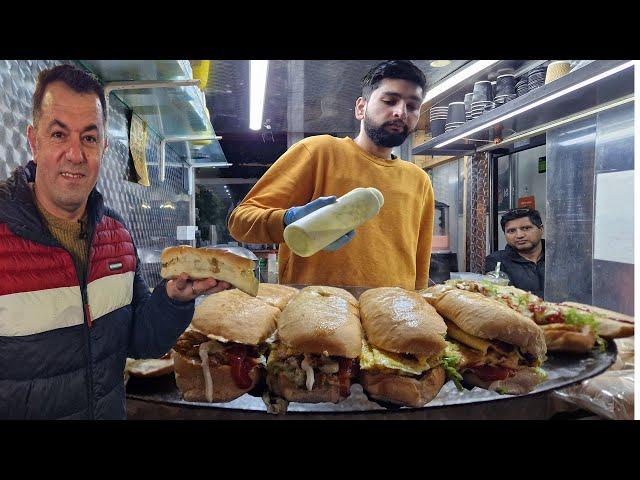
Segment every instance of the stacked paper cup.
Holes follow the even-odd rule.
[[[445,132],[445,126],[447,122],[448,106],[435,106],[430,109],[430,127],[432,139],[441,134]]]
[[[453,129],[458,128],[466,122],[465,102],[450,102],[448,108],[447,122],[445,126],[445,131],[449,131]]]

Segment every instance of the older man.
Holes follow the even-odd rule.
[[[132,238],[119,216],[104,206],[101,194],[95,188],[107,142],[105,101],[104,90],[93,76],[70,65],[61,65],[40,73],[33,98],[33,123],[26,132],[34,160],[25,167],[16,169],[11,178],[0,184],[0,418],[23,419],[122,419],[126,418],[123,373],[126,357],[159,357],[169,349],[192,320],[195,296],[228,288],[228,284],[211,279],[192,281],[184,274],[176,280],[162,282],[151,292],[140,274],[140,265]]]

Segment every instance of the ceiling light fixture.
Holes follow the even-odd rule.
[[[262,121],[268,66],[268,60],[250,60],[250,122],[249,127],[253,130],[260,130],[262,125]]]
[[[434,148],[440,148],[463,138],[483,130],[493,125],[508,119],[548,102],[591,84],[634,65],[634,61],[629,61],[595,76],[559,91],[555,93],[507,114],[501,116],[489,122],[485,123],[480,126],[456,136],[451,139],[436,145]]]
[[[468,78],[497,63],[500,60],[479,60],[448,78],[427,92],[423,101],[424,103],[451,89]]]
[[[451,60],[433,60],[430,64],[431,67],[438,68],[444,67],[449,65],[450,63],[451,65]]]

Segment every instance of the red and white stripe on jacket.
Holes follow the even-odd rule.
[[[62,248],[44,245],[17,236],[11,232],[5,224],[0,224],[0,316],[0,336],[24,336],[82,324],[84,320],[84,309],[79,282],[71,254]],[[119,221],[105,215],[97,225],[89,255],[89,272],[87,278],[87,298],[92,321],[97,321],[105,315],[131,303],[136,262],[135,250],[129,233]]]

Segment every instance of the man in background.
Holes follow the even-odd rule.
[[[506,245],[505,249],[496,251],[487,256],[485,262],[485,273],[496,269],[497,262],[501,262],[500,270],[508,275],[511,285],[530,292],[540,297],[544,297],[545,251],[544,229],[540,215],[537,210],[525,208],[510,210],[501,219],[501,226],[505,235]]]

